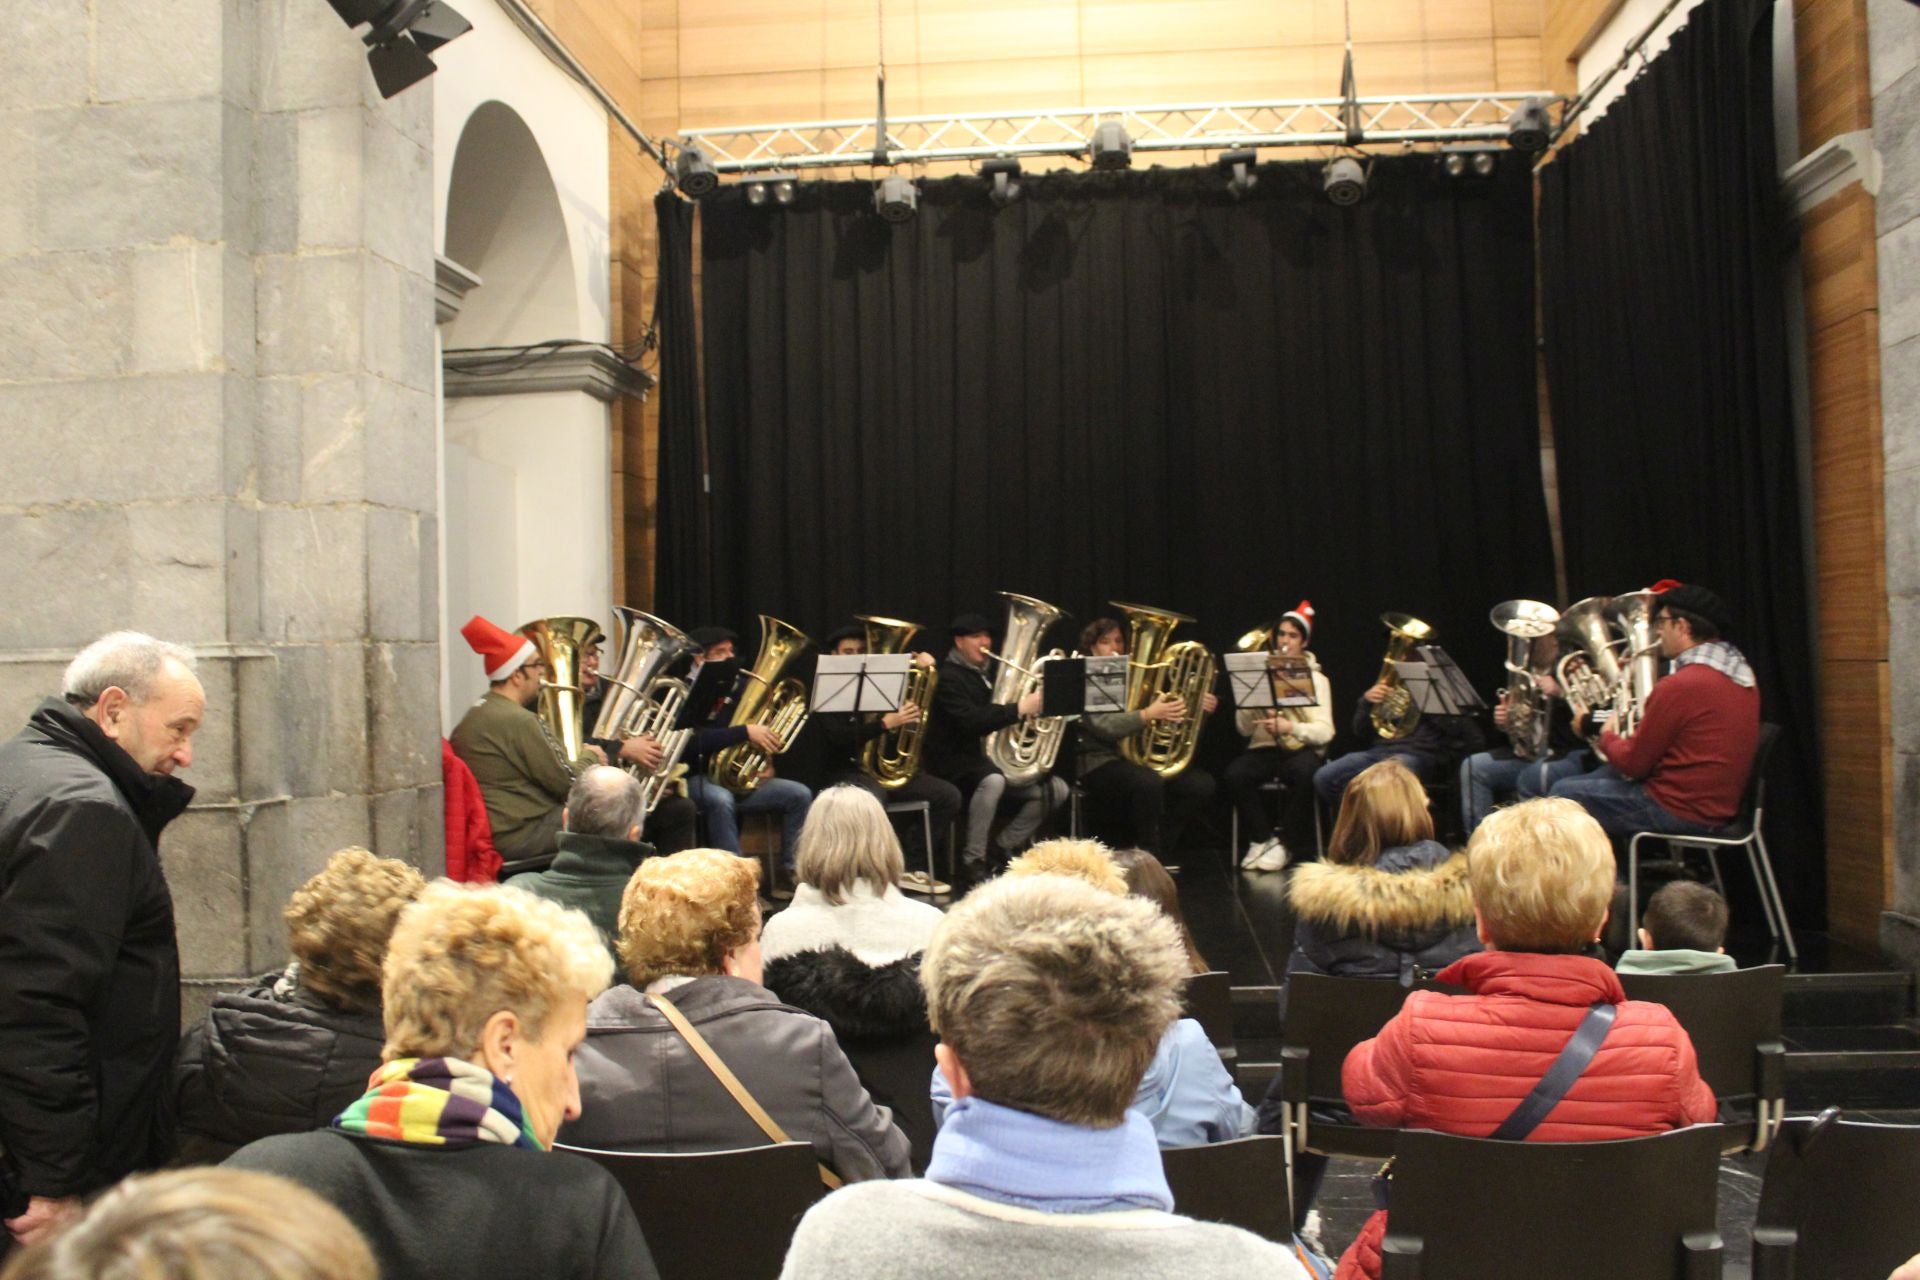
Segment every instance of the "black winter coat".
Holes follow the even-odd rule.
[[[162,830],[191,800],[194,789],[169,776],[150,775],[78,710],[55,698],[37,708],[20,734],[0,745],[0,1144],[5,1150],[5,1176],[22,1193],[55,1196],[84,1193],[165,1161],[172,1147],[170,1078],[179,1034],[179,963],[171,898],[155,846]]]
[[[1288,972],[1308,971],[1347,977],[1390,978],[1411,982],[1415,968],[1432,972],[1482,948],[1476,933],[1464,853],[1450,854],[1440,843],[1429,840],[1383,851],[1374,866],[1310,863],[1297,867],[1288,885],[1289,902],[1297,916]]]
[[[984,737],[990,733],[1020,720],[1016,705],[992,703],[990,678],[959,660],[956,653],[950,653],[938,668],[939,679],[924,737],[924,763],[931,774],[954,781],[991,767],[984,748]]]
[[[268,1136],[320,1129],[366,1092],[370,1075],[379,1064],[385,1036],[380,1012],[342,1012],[327,1005],[283,975],[272,974],[250,989],[218,996],[204,1021],[189,1029],[181,1042],[176,1080],[182,1155],[193,1162],[218,1162],[243,1145]]]

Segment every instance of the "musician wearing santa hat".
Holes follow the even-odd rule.
[[[1289,848],[1268,818],[1260,788],[1278,779],[1283,787],[1281,829],[1297,850],[1313,852],[1313,777],[1334,734],[1330,684],[1309,651],[1315,614],[1310,602],[1303,600],[1274,626],[1270,650],[1275,658],[1305,658],[1310,666],[1316,702],[1314,706],[1240,710],[1236,714],[1236,727],[1248,740],[1248,749],[1229,765],[1223,777],[1228,795],[1238,812],[1241,830],[1248,840],[1242,859],[1244,870],[1276,871],[1286,867]]]
[[[449,738],[453,749],[474,774],[483,796],[496,847],[504,860],[500,878],[545,866],[555,853],[566,798],[578,770],[606,760],[600,749],[589,743],[579,760],[570,761],[531,708],[538,697],[547,668],[532,640],[476,615],[460,631],[484,663],[490,689],[467,712]]]

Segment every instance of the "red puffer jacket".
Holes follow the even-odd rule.
[[[482,794],[470,769],[453,751],[449,742],[443,738],[442,750],[445,818],[446,874],[452,880],[471,883],[492,883],[496,878],[503,860],[494,845]]]
[[[1535,1141],[1596,1141],[1637,1137],[1716,1119],[1716,1099],[1700,1077],[1691,1041],[1665,1005],[1627,1000],[1615,973],[1600,961],[1582,956],[1490,951],[1462,958],[1439,973],[1438,980],[1468,989],[1468,996],[1416,991],[1376,1038],[1356,1045],[1343,1066],[1343,1092],[1357,1119],[1369,1125],[1426,1129],[1477,1137],[1489,1136],[1544,1076],[1593,1003],[1617,1003],[1616,1020],[1588,1068],[1529,1138]],[[1373,1280],[1380,1275],[1386,1212],[1375,1212],[1340,1261],[1335,1280]]]

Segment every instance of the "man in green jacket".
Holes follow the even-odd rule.
[[[615,767],[595,766],[584,770],[567,795],[556,858],[548,869],[520,877],[514,885],[587,914],[615,954],[617,963],[618,915],[625,887],[640,862],[656,853],[654,847],[638,839],[643,819],[641,785],[631,775]]]

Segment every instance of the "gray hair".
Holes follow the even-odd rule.
[[[65,669],[62,694],[67,702],[82,708],[92,707],[110,686],[124,690],[133,703],[144,703],[151,695],[155,683],[169,659],[191,674],[197,663],[191,649],[135,631],[117,631],[101,637],[84,648]]]
[[[876,896],[899,883],[905,871],[902,847],[880,801],[858,786],[843,784],[826,789],[813,800],[797,843],[795,873],[799,882],[816,888],[830,904],[841,905],[855,884],[864,880]]]
[[[641,821],[643,794],[638,781],[623,770],[611,766],[595,765],[583,771],[570,789],[566,802],[567,830],[579,834],[618,839],[626,838],[630,829]]]

